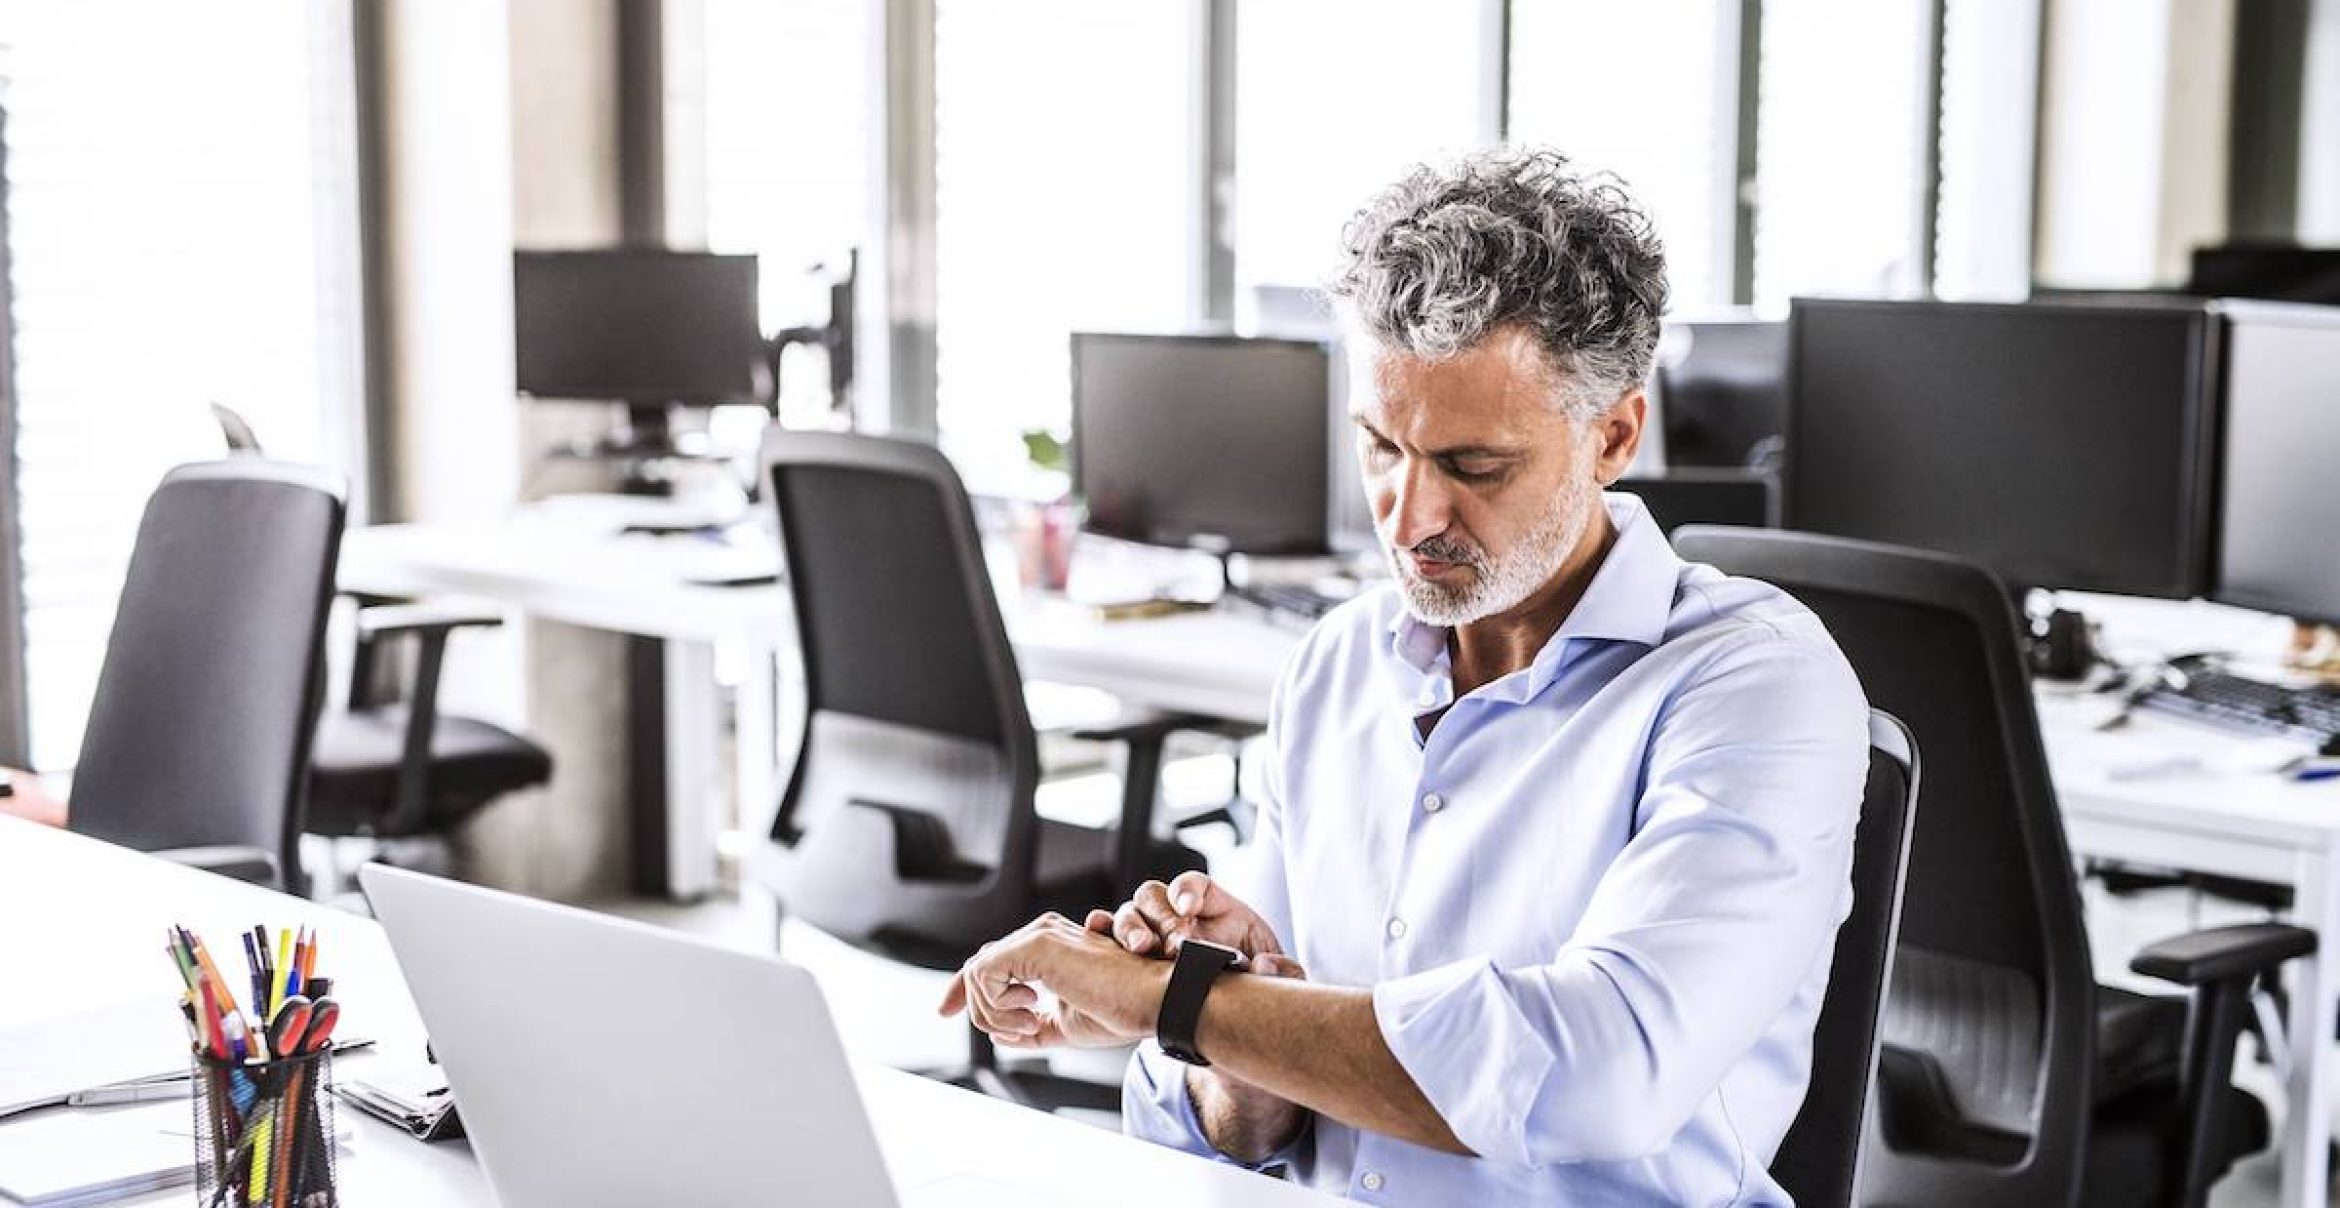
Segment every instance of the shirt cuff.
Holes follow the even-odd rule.
[[[1482,958],[1460,961],[1375,985],[1372,993],[1376,1019],[1385,1043],[1458,1140],[1484,1158],[1532,1167],[1526,1125],[1538,1094],[1556,1063],[1550,1047],[1520,1010],[1494,963]]]
[[[1122,1115],[1125,1135],[1203,1158],[1256,1171],[1291,1163],[1308,1129],[1304,1126],[1292,1141],[1259,1163],[1245,1163],[1219,1151],[1210,1143],[1194,1107],[1185,1076],[1188,1065],[1162,1053],[1157,1042],[1148,1039],[1138,1046],[1124,1075]]]

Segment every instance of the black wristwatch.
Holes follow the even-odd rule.
[[[1199,1052],[1194,1041],[1204,1001],[1219,975],[1230,969],[1242,969],[1245,958],[1233,948],[1189,938],[1181,944],[1157,1017],[1157,1039],[1164,1053],[1178,1060],[1204,1067],[1211,1063]]]

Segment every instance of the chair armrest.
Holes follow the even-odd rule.
[[[2316,952],[2318,939],[2313,931],[2283,924],[2259,923],[2205,929],[2162,940],[2145,948],[2129,964],[2133,972],[2186,986],[2229,980],[2271,970],[2291,959]]]
[[[1185,715],[1134,708],[1126,708],[1110,719],[1073,728],[1068,732],[1070,737],[1084,741],[1106,743],[1146,740],[1159,740],[1179,731],[1200,728],[1205,720]]]
[[[361,640],[415,633],[444,633],[460,628],[501,626],[504,620],[502,612],[475,605],[435,602],[414,602],[366,606],[357,611],[356,622]]]
[[[2318,946],[2314,932],[2284,924],[2264,923],[2206,929],[2163,940],[2142,950],[2129,966],[2135,972],[2189,987],[2185,1040],[2182,1052],[2174,1146],[2168,1150],[2168,1203],[2205,1204],[2209,1185],[2223,1169],[2219,1148],[2226,1133],[2226,1111],[2237,1039],[2242,1031],[2254,980],[2291,959],[2313,953]]]
[[[281,886],[281,876],[277,856],[261,848],[237,845],[219,845],[164,849],[148,852],[152,856],[253,884],[274,888]]]

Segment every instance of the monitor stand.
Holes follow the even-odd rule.
[[[554,451],[553,456],[617,464],[621,474],[621,491],[627,494],[656,496],[670,494],[683,463],[724,461],[708,448],[703,435],[674,433],[671,421],[671,403],[627,402],[625,422],[612,431],[592,441],[580,441]]]

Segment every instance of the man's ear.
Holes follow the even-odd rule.
[[[1592,421],[1590,432],[1596,443],[1594,470],[1596,480],[1605,488],[1622,478],[1635,459],[1643,435],[1647,414],[1647,395],[1644,389],[1634,388]]]

